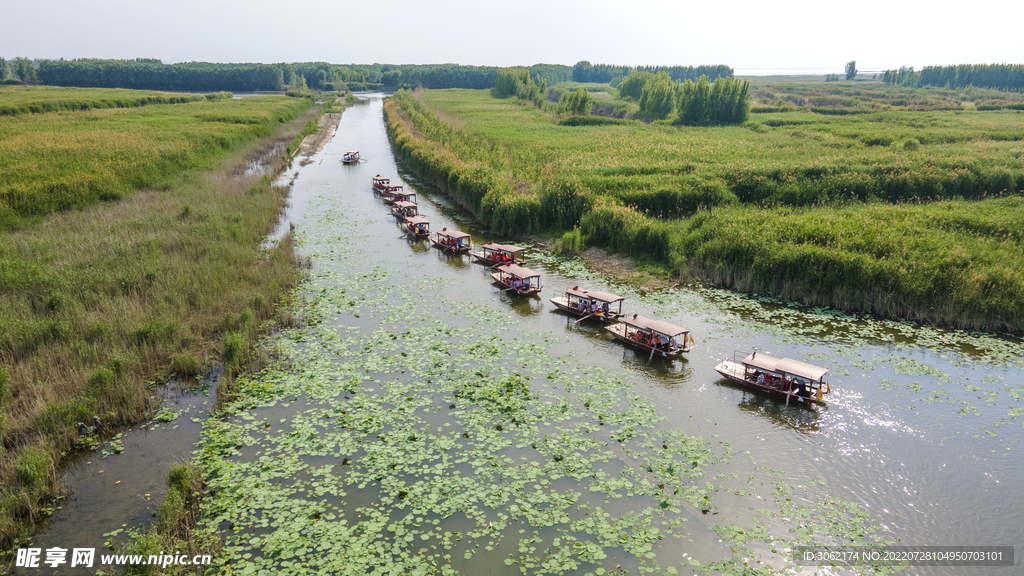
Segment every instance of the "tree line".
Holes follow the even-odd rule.
[[[725,65],[679,66],[633,66],[598,64],[592,64],[588,61],[580,61],[572,68],[572,80],[578,82],[609,83],[618,78],[626,77],[635,72],[644,72],[652,74],[663,72],[673,81],[696,80],[701,76],[706,76],[710,78],[725,77],[731,77],[735,74],[733,68]]]
[[[963,64],[947,66],[928,66],[917,72],[913,67],[902,67],[896,70],[886,70],[882,76],[883,84],[909,87],[932,86],[959,88],[970,86],[1016,91],[1024,90],[1024,64],[988,64],[976,65]]]
[[[247,64],[192,62],[167,65],[158,60],[140,58],[129,60],[82,59],[68,60],[44,60],[39,64],[38,75],[40,83],[58,86],[93,87],[193,91],[276,91],[292,85],[301,76],[310,88],[331,90],[330,84],[341,82],[364,82],[363,73],[345,67],[321,62],[282,64]]]
[[[411,88],[422,87],[430,89],[457,88],[478,89],[487,89],[495,86],[499,68],[487,66],[467,66],[451,64],[435,65],[385,65],[353,66],[363,71],[369,82],[377,82],[383,86]],[[571,80],[573,71],[569,66],[548,64],[538,64],[528,67],[516,67],[526,69],[532,78],[543,80],[549,85]]]

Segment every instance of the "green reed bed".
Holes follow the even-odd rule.
[[[37,222],[39,217],[56,211],[89,205],[99,201],[120,199],[139,187],[158,185],[184,170],[211,168],[230,151],[260,136],[267,136],[275,125],[292,118],[310,105],[307,101],[276,97],[252,99],[215,99],[171,105],[157,104],[139,108],[117,108],[24,115],[0,118],[0,164],[5,168],[0,174],[0,228],[16,228]]]
[[[35,114],[58,111],[76,111],[109,108],[130,108],[156,104],[173,104],[232,98],[231,92],[220,92],[203,95],[197,94],[121,89],[73,88],[46,86],[9,85],[0,87],[0,116],[11,116],[23,114]]]
[[[282,150],[317,112],[304,101],[276,98],[239,105],[231,100],[140,109],[53,113],[0,120],[0,130],[9,130],[11,121],[21,127],[18,138],[3,139],[4,153],[22,160],[14,169],[29,172],[37,170],[29,161],[112,177],[122,166],[161,175],[161,188],[137,190],[116,202],[104,202],[39,218],[37,225],[0,233],[0,547],[10,551],[15,538],[45,511],[45,499],[53,493],[59,462],[77,445],[86,447],[123,425],[144,419],[152,404],[152,385],[166,377],[193,378],[223,359],[228,373],[246,367],[253,343],[266,323],[279,318],[277,304],[295,280],[296,264],[289,235],[272,248],[260,248],[283,208],[288,189],[272,186],[270,174],[281,166]],[[233,117],[250,123],[200,120],[201,113]],[[91,426],[94,414],[102,421],[95,432],[78,433],[77,422]],[[177,152],[191,160],[183,164],[159,159]],[[220,165],[214,172],[184,171],[186,167],[213,166]],[[79,142],[86,139],[109,150],[100,153]],[[65,126],[72,130],[70,147],[59,135]],[[190,146],[205,141],[223,142],[215,148]],[[249,172],[254,162],[263,164],[263,172]],[[45,177],[55,180],[63,173],[55,169]],[[253,143],[257,134],[276,134]],[[295,118],[275,130],[276,123]]]
[[[471,189],[474,200],[463,203],[502,234],[525,234],[576,229],[567,245],[604,244],[624,253],[653,256],[671,273],[693,272],[727,287],[782,293],[795,300],[878,312],[967,327],[1018,330],[1024,329],[1021,276],[1008,272],[1021,267],[1019,231],[1024,210],[1018,202],[999,198],[1018,195],[1024,188],[1024,114],[1014,111],[884,109],[869,114],[831,115],[805,110],[758,114],[742,126],[704,128],[634,123],[594,126],[562,126],[557,116],[480,91],[445,90],[395,96],[403,114],[389,114],[390,133],[406,135],[395,146],[408,165],[457,197]],[[1001,223],[993,228],[1003,238],[960,228],[964,216]],[[821,228],[833,229],[842,242],[821,244],[796,239]],[[900,237],[915,241],[900,248],[907,265],[892,255]],[[787,222],[785,231],[775,231],[776,222]]]

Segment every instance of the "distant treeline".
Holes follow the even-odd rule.
[[[381,87],[403,87],[488,89],[494,86],[498,67],[466,66],[453,64],[425,65],[354,64],[340,65],[321,62],[261,64],[228,64],[195,62],[166,65],[159,60],[143,58],[127,60],[83,59],[67,60],[43,60],[36,71],[30,60],[20,58],[7,62],[0,60],[0,82],[33,84],[38,83],[59,86],[122,88],[160,90],[201,91],[276,91],[300,85],[300,76],[306,87],[317,90],[367,89]],[[551,84],[571,80],[572,67],[562,65],[538,64],[527,68],[531,76],[540,78]]]
[[[934,86],[954,88],[972,86],[1017,91],[1024,90],[1024,65],[998,64],[976,65],[961,64],[950,66],[928,66],[917,72],[912,68],[902,67],[897,70],[885,70],[882,79],[886,85],[917,87],[922,86]]]
[[[370,81],[377,82],[386,87],[397,87],[439,89],[454,88],[487,89],[495,86],[498,73],[498,67],[478,66],[465,66],[452,64],[436,65],[386,65],[360,66]],[[529,72],[530,77],[545,81],[549,85],[571,80],[572,70],[569,66],[548,64],[538,64],[523,68]]]
[[[572,69],[572,80],[576,82],[610,83],[615,79],[627,76],[636,70],[653,74],[664,71],[672,81],[697,80],[700,76],[705,75],[712,79],[719,77],[730,77],[734,75],[734,69],[725,65],[685,66],[626,66],[602,64],[594,65],[587,61],[580,61]]]
[[[74,60],[43,60],[38,67],[39,83],[59,86],[121,88],[157,90],[200,91],[278,91],[291,84],[301,75],[309,87],[318,89],[335,82],[363,82],[363,73],[345,67],[323,63],[265,64],[230,64],[194,62],[167,65],[152,59],[118,60],[78,59]]]
[[[468,66],[452,64],[408,65],[377,64],[365,65],[355,64],[341,65],[322,62],[265,64],[255,63],[219,63],[197,62],[165,64],[155,59],[142,58],[123,60],[90,59],[42,60],[36,68],[28,59],[21,58],[8,62],[0,60],[0,80],[10,83],[43,84],[58,86],[117,88],[206,92],[211,91],[277,91],[303,84],[313,90],[357,90],[387,87],[442,89],[450,88],[487,89],[495,86],[498,68],[489,66]],[[570,81],[607,83],[639,70],[653,74],[664,72],[674,81],[695,80],[704,74],[711,79],[733,76],[733,68],[726,66],[617,66],[581,61],[573,67],[554,64],[536,64],[525,68],[531,76],[550,85]]]

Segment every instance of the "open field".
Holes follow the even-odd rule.
[[[159,104],[138,108],[112,108],[0,117],[0,211],[0,228],[17,228],[37,222],[39,217],[56,211],[85,206],[104,200],[120,199],[139,187],[163,185],[173,176],[185,170],[210,168],[239,146],[271,132],[272,128],[308,107],[308,100],[281,97],[204,100],[180,104]],[[84,92],[79,89],[68,89],[72,93]]]
[[[278,317],[277,305],[297,277],[290,236],[271,249],[260,248],[284,206],[287,189],[272,186],[270,176],[281,164],[284,151],[318,114],[306,99],[255,98],[125,109],[24,115],[0,121],[0,130],[15,137],[3,137],[3,157],[17,160],[11,173],[38,175],[36,180],[61,186],[61,176],[72,179],[67,189],[75,192],[74,175],[80,172],[97,179],[127,173],[114,187],[122,201],[95,202],[98,197],[65,196],[82,209],[36,217],[34,225],[0,233],[0,544],[7,550],[12,539],[39,515],[41,500],[53,491],[58,463],[74,446],[89,446],[120,426],[146,417],[155,381],[173,377],[187,379],[206,372],[212,364],[222,361],[229,373],[238,369],[265,323]],[[82,433],[75,428],[79,421],[91,425],[94,414],[102,421],[95,432]],[[5,192],[22,181],[4,170]],[[156,181],[160,188],[132,189]],[[190,169],[199,167],[215,167],[210,173]]]
[[[1024,113],[1012,111],[943,110],[954,96],[931,97],[935,91],[853,83],[835,90],[823,83],[803,90],[804,106],[773,113],[755,113],[743,126],[679,128],[662,123],[571,127],[558,125],[559,118],[513,99],[497,100],[484,91],[447,90],[395,96],[403,112],[388,121],[398,155],[424,176],[444,188],[501,233],[574,232],[573,246],[594,242],[652,258],[672,274],[693,273],[719,284],[745,290],[781,293],[798,300],[974,328],[1024,330],[1024,258],[1021,253],[1024,206],[1016,197],[1024,186]],[[754,87],[755,107],[767,104],[767,96],[782,100],[799,86],[785,83],[785,91],[768,82]],[[818,114],[807,99],[827,97],[844,99]],[[432,109],[460,123],[457,129],[434,117]],[[398,122],[414,124],[407,131]]]

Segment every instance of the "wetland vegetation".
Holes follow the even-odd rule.
[[[385,109],[397,155],[412,169],[445,190],[499,234],[566,234],[565,243],[577,248],[597,244],[650,259],[667,273],[704,279],[741,290],[781,294],[798,301],[966,327],[1016,331],[1024,330],[1024,269],[1021,253],[1024,177],[1024,116],[1014,110],[980,111],[968,104],[987,100],[1024,102],[1019,94],[979,89],[959,90],[886,87],[882,83],[804,84],[766,80],[752,86],[753,114],[742,126],[686,127],[631,122],[603,125],[563,125],[559,114],[476,90],[400,92]]]
[[[284,206],[287,189],[270,183],[288,145],[318,113],[309,101],[279,97],[238,100],[201,97],[174,104],[150,103],[141,108],[133,106],[153,95],[108,91],[25,89],[17,93],[21,102],[83,102],[83,106],[62,106],[60,111],[0,117],[0,161],[4,166],[0,190],[5,229],[0,235],[0,502],[0,541],[5,549],[48,507],[60,461],[78,445],[89,447],[123,425],[146,418],[157,381],[198,376],[223,359],[228,373],[241,368],[265,322],[278,318],[279,304],[295,281],[297,265],[288,235],[274,247],[260,248]],[[89,109],[92,102],[124,102],[129,108]]]

